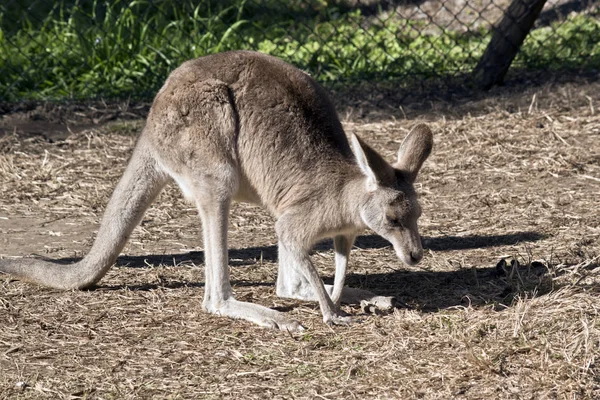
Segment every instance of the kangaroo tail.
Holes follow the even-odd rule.
[[[142,135],[135,149],[122,178],[115,189],[107,206],[96,238],[89,253],[80,261],[69,265],[62,265],[42,260],[26,258],[18,259],[0,259],[0,272],[8,273],[24,280],[50,287],[61,289],[80,289],[92,286],[102,278],[113,264],[129,238],[130,234],[140,221],[145,211],[168,181],[168,177],[159,166]]]

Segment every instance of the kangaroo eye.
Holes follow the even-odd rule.
[[[387,217],[387,221],[389,225],[396,227],[401,227],[402,225],[400,219],[399,219],[395,217]]]

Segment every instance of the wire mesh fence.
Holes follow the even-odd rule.
[[[510,6],[511,0],[392,1],[388,0],[211,0],[189,1],[149,0],[66,0],[51,2],[40,0],[4,0],[0,5],[0,101],[151,98],[170,71],[185,60],[212,53],[236,49],[252,49],[277,56],[309,72],[325,85],[347,85],[367,81],[412,82],[433,79],[453,79],[471,74],[481,60],[494,33]],[[600,8],[595,0],[572,1],[560,0],[512,0],[529,10],[541,4],[539,15],[511,67],[541,70],[571,68],[598,68],[600,64]],[[508,24],[519,26],[519,16]]]

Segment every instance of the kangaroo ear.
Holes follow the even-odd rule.
[[[367,188],[373,188],[377,186],[378,180],[376,175],[374,171],[370,165],[366,153],[366,151],[372,150],[355,134],[351,134],[351,140],[353,151],[360,169],[367,178]]]
[[[355,134],[351,134],[351,141],[353,150],[359,166],[364,175],[367,177],[367,190],[373,191],[381,184],[387,184],[391,182],[395,182],[395,172],[391,165],[384,160],[380,155]]]
[[[415,127],[412,130],[403,141],[400,146],[398,154],[398,159],[393,168],[403,171],[406,175],[410,182],[414,182],[423,164],[430,154],[433,146],[433,135],[429,127],[424,124],[420,124]]]

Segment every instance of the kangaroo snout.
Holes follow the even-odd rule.
[[[402,262],[410,266],[413,266],[417,264],[422,260],[423,256],[423,250],[420,237],[418,234],[416,237],[404,238],[400,237],[398,238],[394,238],[391,242],[398,257]]]
[[[410,251],[410,254],[411,262],[413,262],[413,264],[417,264],[422,260],[423,256],[423,250],[422,248],[420,249],[415,251],[415,250]]]
[[[403,251],[405,250],[396,251],[397,254],[401,261],[408,265],[412,266],[416,265],[422,260],[423,256],[423,251],[424,250],[420,249],[419,250]]]
[[[411,250],[399,249],[394,246],[398,257],[402,262],[408,265],[413,266],[418,264],[422,260],[423,256],[423,252],[422,248],[416,249]]]

